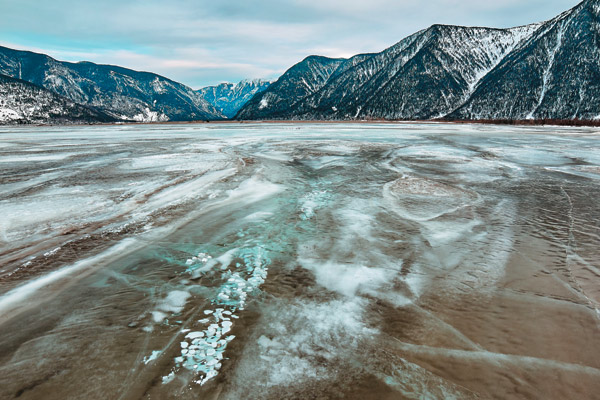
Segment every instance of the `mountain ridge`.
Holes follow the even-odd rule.
[[[456,120],[594,119],[600,116],[600,100],[591,93],[600,91],[600,70],[598,65],[585,60],[600,60],[598,25],[599,0],[586,0],[548,21],[508,28],[466,27],[436,24],[407,37],[379,53],[369,53],[352,57],[342,63],[338,68],[342,72],[333,74],[314,92],[301,96],[281,90],[286,88],[286,73],[266,91],[256,97],[239,111],[236,119],[341,120],[370,119],[399,120],[429,120],[433,119]],[[546,59],[547,67],[556,75],[565,75],[560,79],[543,78],[552,85],[537,85],[539,78],[534,73],[530,74],[532,82],[518,78],[520,68],[506,64],[518,54],[525,58],[529,57],[556,21],[572,17],[586,8],[593,16],[566,33],[570,48],[585,47],[586,55],[577,57],[578,52],[573,50],[555,59]],[[535,93],[546,102],[540,93],[553,95],[556,99],[552,105],[541,104],[535,109],[517,109],[512,105]],[[263,106],[259,113],[255,108],[266,97],[290,97],[287,109],[276,108],[268,113]],[[573,101],[567,94],[579,91],[581,99],[577,110],[565,111]],[[504,69],[513,71],[513,75],[498,73]],[[559,85],[566,86],[559,94],[554,93]],[[583,44],[573,43],[585,36]],[[545,58],[537,49],[540,61]],[[348,65],[350,61],[358,58],[358,62]],[[590,31],[596,33],[595,39],[591,37]],[[519,81],[518,88],[513,83]]]
[[[572,8],[547,21],[510,28],[467,27],[444,24],[434,24],[407,37],[379,52],[358,54],[349,58],[333,58],[317,55],[308,56],[288,69],[276,81],[246,80],[236,83],[225,83],[196,90],[152,72],[131,70],[120,66],[82,61],[76,63],[60,61],[44,54],[0,47],[0,76],[4,76],[4,118],[25,122],[31,106],[31,96],[38,93],[42,108],[29,116],[38,124],[51,109],[55,120],[68,121],[68,111],[73,111],[73,121],[119,121],[152,122],[212,120],[425,120],[478,121],[577,120],[600,121],[600,38],[600,0],[585,0]],[[16,95],[11,97],[6,87],[13,87]],[[12,82],[9,78],[23,81]]]
[[[277,110],[282,112],[293,106],[296,99],[302,98],[320,88],[330,77],[345,59],[311,55],[306,57],[300,62],[290,68],[275,82],[270,85],[268,89],[249,100],[236,115],[235,118],[243,118],[248,108],[258,115],[268,115],[273,110]],[[285,94],[284,96],[278,95],[282,90]],[[269,108],[269,112],[262,112],[265,108]],[[311,81],[313,85],[309,85],[306,79]]]
[[[460,119],[472,119],[480,117],[492,119],[545,119],[549,118],[562,119],[586,119],[591,120],[600,118],[600,100],[596,94],[600,92],[600,39],[599,19],[600,9],[599,2],[588,0],[546,22],[533,38],[501,63],[494,73],[485,78],[472,98],[448,117]],[[507,102],[510,97],[511,101],[509,112],[499,107],[499,103]],[[528,90],[518,90],[523,86]],[[593,38],[589,38],[590,34],[595,34]],[[572,108],[577,103],[577,109]]]
[[[24,80],[53,92],[79,104],[97,109],[117,119],[143,122],[162,121],[178,121],[212,119],[222,119],[223,115],[187,86],[150,72],[136,71],[127,68],[105,64],[96,64],[88,61],[76,63],[59,61],[47,55],[28,51],[15,50],[0,46],[0,73],[15,78]]]
[[[230,118],[234,117],[241,108],[255,95],[265,90],[271,85],[272,81],[257,79],[245,79],[236,83],[225,82],[214,86],[208,86],[196,91],[209,103],[211,104],[226,117]]]
[[[13,124],[49,123],[57,124],[76,123],[101,123],[116,122],[117,120],[99,111],[80,105],[50,91],[25,81],[0,74],[0,123]]]

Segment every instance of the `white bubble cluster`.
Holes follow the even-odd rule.
[[[233,324],[231,320],[232,312],[220,307],[215,310],[206,310],[205,314],[211,317],[201,320],[206,324],[211,323],[202,331],[195,331],[187,333],[183,341],[180,342],[181,351],[181,355],[175,358],[175,368],[177,369],[182,367],[197,373],[199,378],[194,382],[202,384],[216,376],[222,364],[223,354],[228,343],[236,337],[233,335],[225,335],[230,331]]]
[[[206,253],[202,253],[202,252],[197,255],[198,256],[193,256],[193,257],[186,260],[186,265],[191,267],[192,266],[196,264],[196,265],[201,263],[206,264],[210,259],[211,261],[212,257]]]
[[[237,263],[233,266],[223,265],[222,284],[217,294],[211,302],[219,308],[203,310],[205,317],[197,322],[206,326],[203,330],[193,331],[188,331],[183,341],[180,342],[181,354],[175,358],[175,366],[172,372],[163,378],[163,383],[167,383],[174,379],[176,373],[180,368],[184,368],[196,374],[195,382],[202,385],[218,375],[227,345],[236,336],[227,334],[232,330],[234,320],[239,318],[235,313],[245,308],[249,294],[255,293],[264,282],[267,276],[269,260],[266,256],[264,248],[258,246],[253,248],[237,250],[235,256],[243,260],[243,263]],[[202,263],[207,264],[213,257],[201,252],[197,257],[191,258],[192,262],[186,264],[190,266]]]

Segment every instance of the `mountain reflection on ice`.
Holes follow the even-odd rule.
[[[140,126],[0,128],[0,398],[59,399],[208,398],[212,399],[403,398],[595,398],[600,389],[600,147],[594,128],[526,128],[444,124],[184,124]]]

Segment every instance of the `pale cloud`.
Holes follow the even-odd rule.
[[[435,23],[505,27],[546,20],[575,5],[574,0],[499,0],[492,2],[469,0],[432,0],[425,3],[414,0],[234,0],[174,0],[167,2],[156,0],[105,0],[101,2],[74,0],[54,0],[50,2],[35,0],[3,0],[0,18],[0,42],[9,47],[33,50],[70,61],[85,60],[155,72],[197,88],[208,84],[254,77],[274,78],[309,54],[320,54],[332,57],[346,57],[363,52],[376,52],[392,45],[406,36]]]

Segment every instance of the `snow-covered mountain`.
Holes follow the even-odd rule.
[[[542,25],[531,38],[522,42],[520,46],[508,56],[491,72],[480,81],[476,90],[466,103],[449,116],[453,118],[462,119],[576,119],[592,120],[600,118],[600,0],[588,0]]]
[[[258,119],[278,117],[288,112],[298,102],[321,89],[329,80],[332,75],[345,60],[316,56],[309,56],[299,63],[293,66],[263,92],[256,95],[236,114],[236,119]]]
[[[211,86],[203,88],[197,91],[204,99],[215,107],[219,111],[228,118],[234,117],[239,110],[256,94],[262,92],[268,88],[272,82],[270,81],[258,79],[244,80],[236,84],[232,83],[222,83],[216,86]]]
[[[0,47],[0,74],[22,81],[3,81],[3,119],[42,121],[51,108],[54,116],[68,120],[67,111],[74,111],[73,121],[113,118],[117,120],[154,121],[212,120],[230,118],[253,120],[264,119],[344,120],[349,119],[394,119],[405,120],[448,119],[453,120],[600,119],[600,0],[587,0],[549,21],[508,29],[433,25],[406,38],[380,53],[361,54],[348,59],[309,56],[289,69],[274,83],[257,80],[208,87],[197,91],[156,74],[85,62],[73,63],[58,61],[46,55]],[[40,95],[40,109],[33,111],[31,99],[36,93]],[[12,94],[6,87],[22,88]],[[54,98],[42,88],[59,96]],[[23,80],[37,86],[26,86]]]
[[[54,124],[114,122],[115,119],[101,112],[75,103],[57,94],[28,82],[6,76],[0,74],[0,124],[33,124],[50,123]]]
[[[406,119],[411,120],[443,118],[452,119],[594,119],[600,115],[600,21],[599,16],[600,0],[587,0],[550,21],[509,29],[500,29],[436,25],[410,36],[380,53],[359,55],[346,60],[310,57],[295,65],[264,92],[257,95],[241,109],[236,119]],[[309,68],[307,60],[312,61],[313,69]]]
[[[145,122],[156,121],[177,121],[222,119],[223,115],[191,88],[158,75],[146,72],[140,72],[116,66],[100,65],[88,62],[73,63],[58,61],[46,55],[25,51],[21,51],[0,47],[0,73],[8,76],[26,81],[49,90],[76,103],[97,109],[117,119]]]

